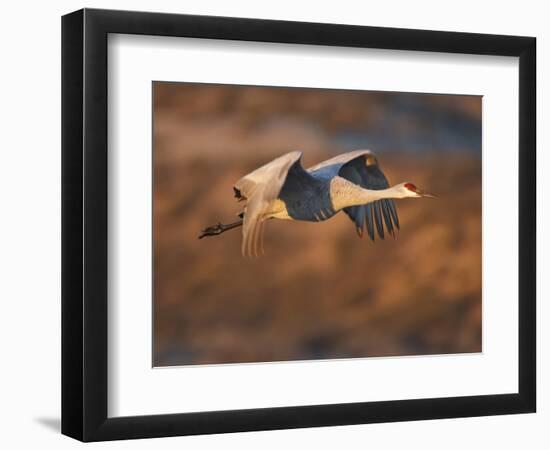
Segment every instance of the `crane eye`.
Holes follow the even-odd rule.
[[[410,183],[407,183],[403,186],[407,189],[413,192],[416,192],[417,190],[416,186],[414,184]]]

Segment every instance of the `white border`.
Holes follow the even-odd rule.
[[[109,35],[109,392],[108,415],[118,416],[264,407],[518,392],[517,270],[518,64],[518,58],[334,48],[327,47],[135,36]],[[471,94],[483,95],[483,354],[229,365],[152,369],[151,285],[151,186],[151,80],[186,81],[220,83]]]

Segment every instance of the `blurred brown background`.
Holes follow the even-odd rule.
[[[154,82],[154,366],[172,365],[473,352],[481,352],[481,97],[289,88],[254,87]],[[239,229],[198,241],[200,229],[218,222],[230,223],[241,209],[233,197],[232,185],[244,174],[288,151],[303,150],[306,168],[338,153],[366,147],[378,153],[381,166],[392,185],[406,180],[437,194],[440,198],[396,200],[401,227],[396,240],[358,239],[351,221],[342,213],[323,223],[270,221],[266,230],[266,255],[257,259],[244,259],[240,252],[241,234]]]

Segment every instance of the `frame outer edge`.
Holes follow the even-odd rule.
[[[84,404],[83,399],[83,378],[84,374],[83,361],[83,256],[82,234],[83,226],[83,179],[82,175],[83,163],[83,59],[83,11],[78,11],[62,17],[62,130],[61,134],[62,158],[62,302],[62,339],[61,433],[82,441]]]
[[[83,418],[83,441],[97,440],[99,429],[108,419],[108,225],[107,221],[108,203],[108,188],[107,93],[107,32],[94,10],[83,9],[83,47],[84,51],[83,68],[83,196],[83,239],[84,255],[83,278],[84,289],[83,320],[83,399],[84,403]]]
[[[519,110],[519,217],[524,219],[519,221],[519,284],[518,288],[519,308],[519,392],[529,412],[536,412],[536,302],[537,298],[536,269],[536,204],[537,200],[536,179],[536,38],[530,38],[520,55],[519,62],[519,87],[520,91]]]

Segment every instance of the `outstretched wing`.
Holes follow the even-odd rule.
[[[355,224],[358,235],[362,236],[366,224],[367,231],[371,239],[375,240],[375,224],[380,238],[384,240],[384,222],[388,231],[391,235],[395,235],[394,227],[399,230],[399,224],[397,212],[394,201],[390,199],[383,199],[365,205],[355,206],[344,209],[344,211]],[[359,155],[342,164],[338,171],[338,175],[366,189],[377,190],[385,189],[389,187],[388,181],[379,166],[376,157],[370,152]]]
[[[344,153],[338,155],[334,157],[327,160],[321,162],[309,168],[308,167],[308,172],[312,173],[314,172],[318,174],[325,173],[330,174],[334,176],[338,175],[338,172],[342,165],[360,156],[364,156],[366,158],[370,157],[375,159],[374,153],[369,150],[364,149],[362,150],[357,150]]]
[[[301,152],[295,151],[281,156],[248,174],[239,180],[234,186],[236,195],[247,201],[243,221],[242,253],[246,256],[258,255],[258,245],[263,245],[263,229],[270,203],[277,198],[286,179],[289,170],[295,163],[300,165]]]

